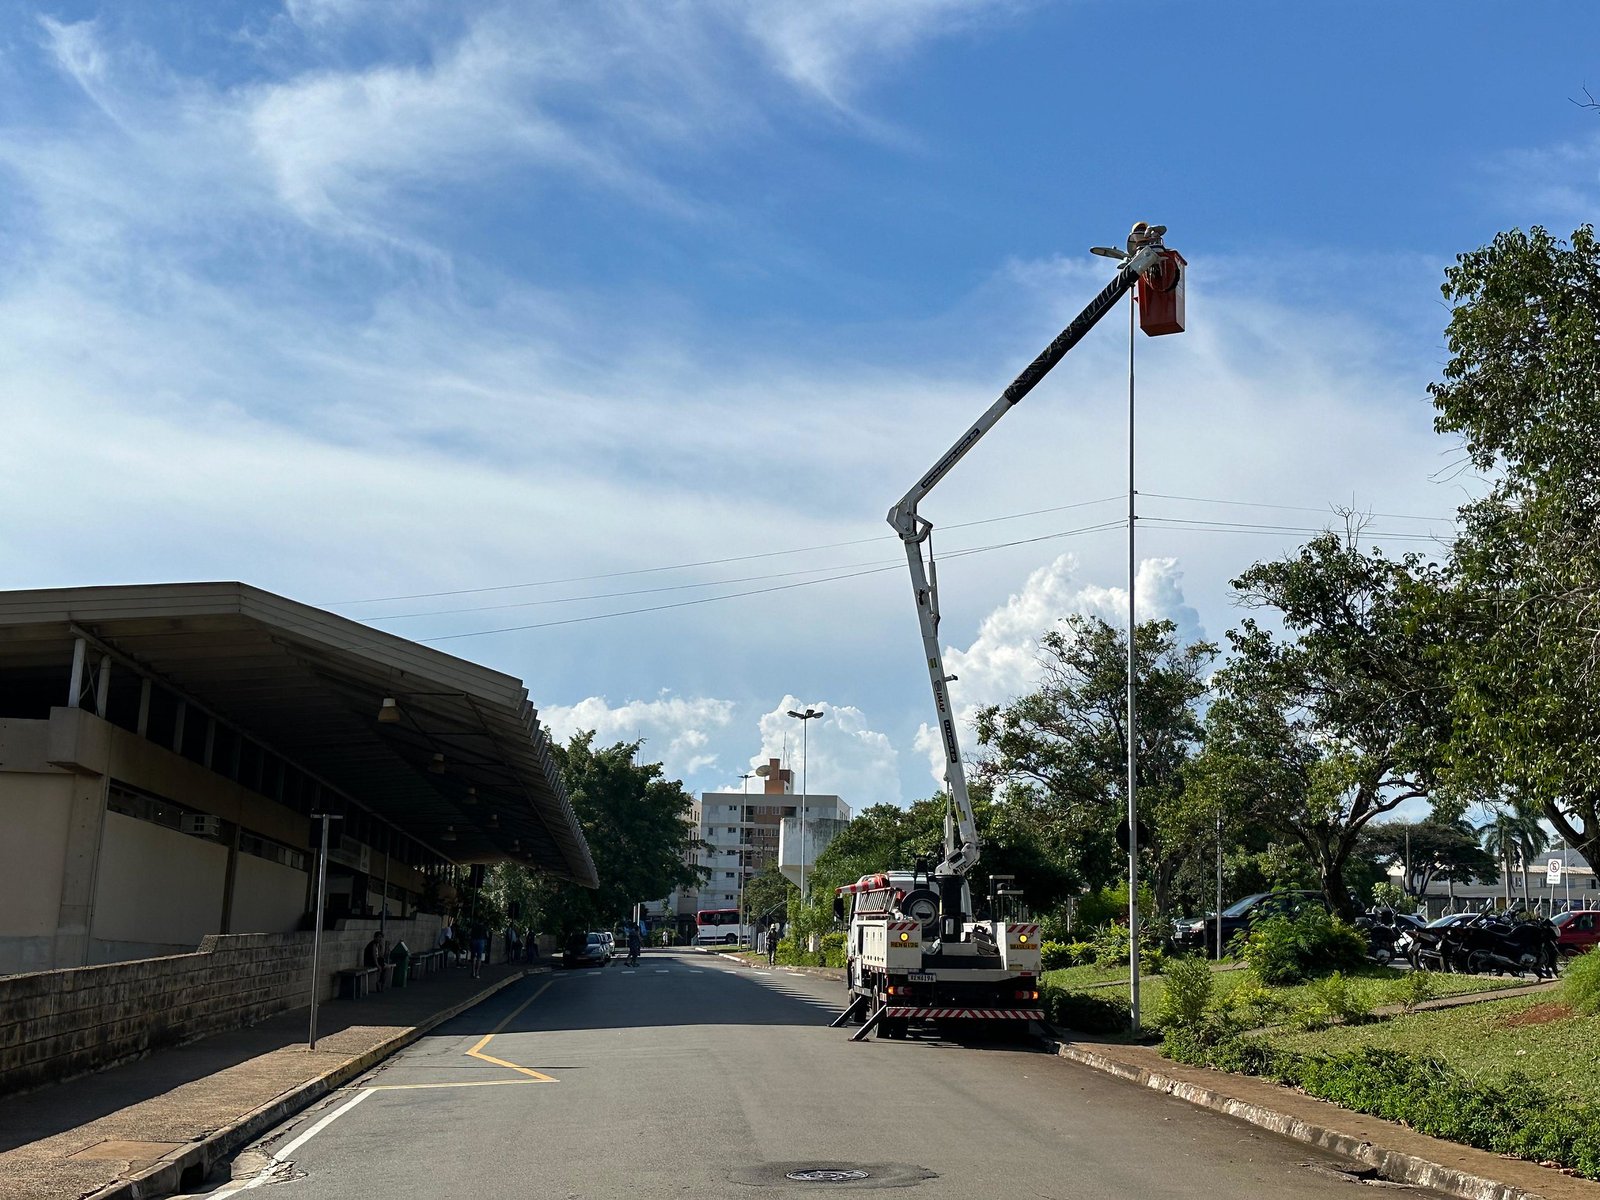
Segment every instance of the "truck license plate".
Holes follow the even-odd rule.
[[[914,972],[908,974],[907,978],[910,982],[917,983],[931,983],[936,982],[936,976],[928,973],[920,973]]]

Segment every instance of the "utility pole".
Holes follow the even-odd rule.
[[[742,945],[745,941],[746,925],[745,901],[746,863],[746,834],[749,826],[748,797],[748,780],[754,777],[754,773],[741,774],[743,796],[739,826],[738,856],[739,860],[739,939]]]
[[[1128,517],[1127,522],[1128,620],[1127,695],[1127,798],[1130,965],[1130,1026],[1135,1034],[1140,1030],[1140,977],[1139,846],[1136,789],[1137,750],[1136,667],[1136,539],[1134,335],[1136,319],[1136,295],[1130,291],[1129,300],[1128,386]]]
[[[1216,817],[1216,958],[1219,963],[1223,956],[1223,923],[1222,919],[1223,901],[1223,864],[1222,819],[1221,808],[1219,804]]]
[[[324,914],[329,835],[330,821],[344,819],[338,815],[324,812],[311,814],[313,818],[321,821],[320,847],[314,912],[313,955],[311,970],[311,992],[309,1022],[308,1050],[316,1050],[318,1006],[320,986],[320,945]]]

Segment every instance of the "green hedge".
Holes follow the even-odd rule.
[[[801,940],[789,938],[780,940],[776,957],[778,964],[796,966],[821,966],[841,968],[845,967],[846,947],[846,934],[842,932],[824,934],[820,940],[820,950],[808,951]]]
[[[1213,1043],[1203,1029],[1169,1030],[1162,1051],[1177,1061],[1265,1077],[1352,1110],[1403,1123],[1423,1133],[1498,1153],[1559,1165],[1591,1179],[1600,1179],[1600,1106],[1571,1101],[1545,1092],[1525,1075],[1516,1072],[1498,1081],[1474,1080],[1438,1059],[1370,1047],[1330,1054],[1291,1052],[1254,1038],[1229,1036]]]

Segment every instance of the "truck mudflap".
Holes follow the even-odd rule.
[[[1031,1020],[1044,1021],[1043,1009],[938,1008],[932,1007],[887,1006],[882,1010],[884,1017],[930,1020],[938,1019]]]

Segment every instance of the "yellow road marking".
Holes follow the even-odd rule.
[[[555,1078],[482,1052],[485,1046],[551,986],[554,980],[549,980],[526,1001],[515,1009],[492,1030],[481,1038],[472,1049],[465,1053],[469,1056],[522,1073],[534,1081],[545,1082],[558,1082]]]

